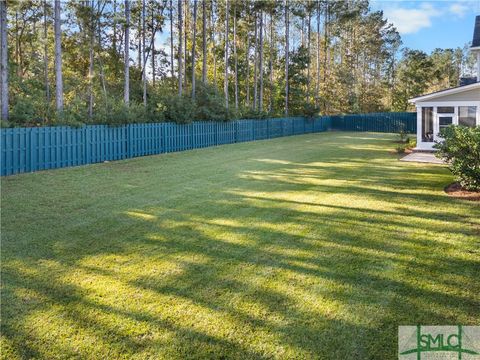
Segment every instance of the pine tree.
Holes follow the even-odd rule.
[[[61,7],[60,0],[55,0],[54,5],[54,17],[55,51],[55,62],[56,84],[56,108],[58,113],[62,113],[64,108],[63,89],[62,57],[61,30]]]

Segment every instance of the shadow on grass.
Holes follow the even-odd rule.
[[[474,227],[466,225],[478,212],[469,204],[449,199],[433,190],[448,179],[448,175],[438,169],[382,164],[377,151],[363,150],[357,157],[332,156],[316,161],[295,161],[295,154],[249,158],[241,170],[224,167],[226,180],[208,184],[208,194],[193,186],[176,200],[166,199],[163,204],[149,197],[135,207],[112,198],[110,217],[92,219],[73,228],[65,225],[46,242],[7,243],[8,259],[2,268],[3,336],[16,354],[25,358],[59,357],[216,358],[312,358],[383,359],[396,357],[397,325],[474,323],[478,318],[480,284],[478,280],[480,261],[466,252],[479,246]],[[347,197],[349,203],[330,201],[332,197]],[[38,332],[43,325],[58,336]]]

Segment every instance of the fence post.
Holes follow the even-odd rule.
[[[35,134],[34,130],[36,130],[36,128],[31,128],[30,131],[30,170],[31,172],[35,171],[36,167],[36,141]]]

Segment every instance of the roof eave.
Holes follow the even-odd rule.
[[[438,97],[443,97],[443,96],[455,94],[474,89],[479,88],[480,88],[480,82],[476,83],[459,87],[455,88],[448,89],[441,91],[424,95],[410,99],[407,101],[410,103],[422,102],[422,101],[434,99]]]

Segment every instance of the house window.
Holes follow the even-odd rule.
[[[460,126],[475,127],[476,123],[476,115],[477,107],[475,106],[459,106],[458,109],[458,123]]]
[[[422,142],[433,142],[433,107],[422,107]]]
[[[454,112],[454,107],[452,106],[439,106],[437,109],[437,113],[442,114],[453,114]]]
[[[451,116],[439,116],[439,130],[442,131],[442,129],[443,129],[451,125],[452,125],[453,121],[453,117]]]

